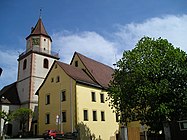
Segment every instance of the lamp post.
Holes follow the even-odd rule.
[[[59,130],[59,114],[58,116],[57,114],[56,119],[57,130]]]
[[[60,120],[59,118],[60,122],[60,132],[62,132],[62,93],[60,91]]]

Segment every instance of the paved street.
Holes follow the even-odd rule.
[[[45,140],[42,138],[16,138],[14,139],[6,139],[9,140]]]

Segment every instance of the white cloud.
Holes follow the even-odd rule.
[[[186,37],[187,29],[187,15],[176,16],[172,15],[166,15],[168,16],[159,17],[148,19],[145,22],[141,23],[132,23],[122,26],[124,25],[119,25],[118,28],[118,32],[115,33],[115,34],[120,42],[122,43],[120,44],[124,44],[124,49],[128,50],[133,48],[138,41],[138,40],[144,36],[147,36],[157,38],[159,37],[164,38],[166,39],[176,47],[180,47],[182,50],[187,51],[187,46],[186,48],[187,41]]]
[[[4,87],[4,86],[12,83],[16,81],[17,75],[17,64],[18,52],[14,50],[9,50],[3,51],[1,48],[0,55],[0,59],[1,61],[0,66],[3,70],[2,74],[0,78],[0,89]]]
[[[176,47],[180,47],[182,50],[187,51],[187,41],[186,37],[187,29],[187,15],[173,16],[175,15],[166,15],[168,16],[159,17],[148,19],[141,23],[132,23],[124,25],[118,25],[116,31],[112,33],[108,32],[112,37],[112,41],[107,39],[103,36],[95,32],[91,32],[85,31],[76,33],[68,31],[63,31],[60,33],[56,33],[52,36],[53,40],[52,46],[55,51],[59,50],[61,61],[69,63],[71,59],[74,52],[76,51],[86,56],[111,66],[117,60],[121,57],[123,51],[126,50],[133,49],[138,40],[144,36],[154,37],[156,38],[160,37],[165,38]],[[3,74],[0,78],[0,88],[15,81],[17,77],[17,63],[18,53],[14,50],[10,50],[4,51],[0,48],[0,58],[1,62],[0,65],[3,69]]]
[[[84,31],[86,32],[76,33],[71,33],[64,35],[62,34],[64,33],[53,34],[54,42],[53,46],[54,46],[60,50],[60,54],[61,60],[67,63],[69,63],[72,57],[74,52],[76,51],[86,56],[101,62],[112,66],[112,65],[115,61],[115,55],[117,55],[117,53],[116,44],[107,40],[102,36],[95,32],[88,32]]]

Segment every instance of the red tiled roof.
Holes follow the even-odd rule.
[[[26,38],[27,40],[30,36],[41,35],[45,36],[49,38],[50,38],[51,42],[52,41],[51,37],[48,35],[47,31],[46,31],[41,18],[40,17],[36,25],[32,30],[30,35]]]
[[[110,81],[111,79],[112,81],[112,75],[114,71],[112,68],[102,63],[98,62],[83,55],[79,53],[75,52],[75,54],[77,54],[80,59],[85,66],[86,68],[93,77],[94,77],[95,81],[97,81],[102,87],[107,88]]]
[[[97,83],[92,80],[84,70],[74,66],[68,64],[62,63],[64,62],[57,61],[57,64],[59,64],[61,68],[65,71],[65,73],[74,79],[79,82],[81,82],[97,86],[99,86]]]

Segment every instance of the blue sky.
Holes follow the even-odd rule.
[[[40,10],[42,7],[42,19],[45,27],[48,33],[52,38],[52,50],[60,53],[61,61],[69,63],[74,52],[77,51],[89,57],[111,66],[116,61],[120,59],[123,51],[132,49],[140,38],[144,36],[148,36],[157,38],[160,37],[168,39],[174,46],[178,47],[187,52],[187,4],[186,0],[117,0],[0,0],[0,65],[3,69],[3,72],[0,78],[0,89],[6,85],[10,84],[16,81],[17,75],[17,59],[19,54],[25,50],[26,41],[25,39],[30,33],[31,26],[35,26],[40,14]]]

